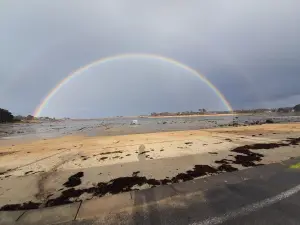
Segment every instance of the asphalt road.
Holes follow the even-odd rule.
[[[104,214],[97,218],[75,221],[63,224],[81,225],[88,224],[130,224],[134,225],[141,224],[172,224],[176,225],[181,224],[197,225],[234,224],[238,225],[245,224],[300,224],[300,169],[289,169],[290,165],[300,162],[300,160],[293,160],[283,164],[276,164],[258,167],[232,173],[228,173],[190,182],[182,183],[171,188],[180,194],[163,200],[153,201],[151,200],[159,198],[160,192],[167,191],[162,188],[158,191],[145,191],[139,192],[133,196],[136,205],[145,204],[141,207],[137,207],[123,210],[117,212]]]

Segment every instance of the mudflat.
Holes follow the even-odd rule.
[[[123,192],[196,179],[211,175],[239,170],[249,167],[278,162],[294,157],[300,156],[300,123],[289,123],[285,124],[270,124],[197,130],[191,130],[108,136],[93,136],[75,135],[49,139],[36,140],[23,143],[19,142],[14,144],[6,141],[0,145],[0,210],[12,210],[38,208],[63,204],[81,200],[85,200]]]

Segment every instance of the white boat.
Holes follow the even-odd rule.
[[[138,125],[138,120],[132,120],[131,123],[131,125]]]

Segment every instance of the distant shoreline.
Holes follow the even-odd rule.
[[[104,119],[102,120],[111,119],[119,119],[121,118],[126,119],[130,119],[147,118],[174,118],[191,117],[212,117],[229,116],[247,115],[253,115],[249,113],[229,113],[231,114],[227,113],[229,114],[205,114],[199,115],[201,114],[193,115],[177,115],[159,116],[140,116],[125,116],[107,117],[98,118],[82,119],[69,119],[72,120],[95,120]]]
[[[149,118],[149,119],[156,118],[178,118],[199,117],[211,117],[232,116],[242,116],[263,115],[268,115],[272,116],[272,114],[266,113],[221,113],[219,114],[201,114],[181,115],[165,115],[167,116],[159,115],[155,116],[147,115],[127,116],[115,116],[109,117],[89,118],[71,118],[65,119],[45,120],[37,118],[31,120],[15,121],[10,123],[35,123],[50,122],[54,122],[69,121],[67,120],[74,121],[80,121],[97,120],[101,120],[122,119],[130,119]],[[293,116],[298,116],[298,114],[294,115],[290,115]]]
[[[229,113],[227,114],[208,114],[198,115],[200,114],[196,115],[177,115],[161,116],[143,116],[140,118],[175,118],[180,117],[178,118],[183,117],[214,117],[227,116],[231,116],[246,115],[250,115],[248,114],[241,114],[233,113]]]

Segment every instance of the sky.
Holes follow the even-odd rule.
[[[293,106],[300,103],[300,13],[300,0],[243,0],[239,1],[227,0],[204,1],[200,0],[144,1],[137,0],[81,1],[51,1],[35,0],[19,1],[1,0],[0,8],[0,107],[5,108],[16,114],[28,115],[33,113],[38,106],[54,87],[74,71],[97,60],[122,54],[150,54],[173,59],[205,76],[225,97],[233,109],[250,108],[268,108],[284,106]],[[123,115],[137,115],[163,111],[184,111],[205,108],[209,110],[227,110],[220,97],[198,76],[167,60],[160,60],[155,57],[142,58],[138,57],[123,57],[104,63],[100,63],[75,76],[58,90],[41,111],[41,116],[83,118],[87,118]]]

